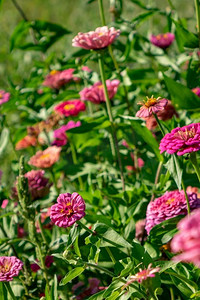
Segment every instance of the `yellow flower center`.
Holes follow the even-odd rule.
[[[174,136],[186,141],[190,138],[194,138],[194,137],[196,133],[196,132],[194,127],[193,127],[189,130],[186,129],[185,131],[179,130],[176,134],[175,132]]]
[[[99,32],[98,35],[99,37],[104,35],[104,33],[103,32]]]
[[[166,204],[170,204],[169,205],[175,201],[175,198],[170,198],[172,199],[168,199],[166,202]]]
[[[58,73],[60,71],[54,70],[53,69],[50,73],[50,75],[54,75]]]
[[[98,87],[99,89],[103,89],[103,85],[99,85]]]
[[[64,110],[70,110],[75,108],[75,105],[73,104],[67,104],[64,106]]]
[[[167,33],[166,35],[165,33],[163,36],[164,39],[167,39],[168,37]]]
[[[4,98],[3,97],[3,96],[0,92],[0,99]]]
[[[160,101],[160,97],[158,98],[157,99],[152,96],[150,97],[151,98],[147,97],[147,100],[143,100],[143,102],[141,102],[137,103],[145,106],[148,108],[154,105],[158,102],[159,99]]]
[[[46,154],[44,154],[40,156],[40,160],[41,158],[42,160],[47,158],[51,155],[48,153]]]

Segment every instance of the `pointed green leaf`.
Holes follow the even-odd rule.
[[[66,284],[78,276],[82,273],[84,272],[85,268],[83,267],[75,267],[77,268],[73,269],[70,271],[69,272],[61,281],[60,284],[60,286],[62,286]]]

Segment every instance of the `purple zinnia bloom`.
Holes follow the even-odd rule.
[[[7,92],[3,90],[0,90],[0,105],[2,105],[4,103],[9,101],[10,97],[10,93]]]
[[[168,101],[167,99],[161,99],[159,96],[157,99],[153,97],[153,95],[149,98],[148,96],[146,101],[145,99],[137,104],[143,105],[139,108],[141,109],[136,113],[136,117],[142,118],[146,118],[152,116],[150,115],[155,114],[159,112],[160,111],[164,110],[167,105]]]
[[[174,257],[173,260],[180,261],[182,261],[190,263],[190,262],[195,264],[196,266],[200,268],[200,250],[199,252],[200,246],[200,209],[196,209],[192,214],[187,216],[179,222],[177,226],[179,230],[179,231],[173,238],[171,244],[171,248],[173,252],[181,252],[179,251],[183,252],[177,256]]]
[[[164,221],[177,216],[180,215],[186,215],[187,213],[187,206],[184,191],[180,191],[176,190],[175,191],[165,192],[165,194],[151,202],[148,205],[146,215],[146,224],[145,228],[148,234],[149,234],[150,230],[156,225]],[[195,209],[200,207],[200,199],[198,198],[196,193],[187,193],[188,195],[191,210]]]
[[[162,139],[160,143],[159,149],[161,150],[160,153],[162,153],[165,151],[170,154],[178,153],[176,154],[179,155],[183,155],[186,153],[195,152],[199,150],[200,150],[200,123],[195,123],[182,127],[178,127],[174,129],[169,133],[166,134]]]
[[[81,122],[79,121],[75,122],[71,120],[67,124],[62,126],[54,131],[53,134],[55,139],[52,144],[53,145],[55,145],[59,147],[63,146],[67,144],[67,140],[66,131],[67,131],[73,128],[81,126]]]
[[[151,43],[157,47],[164,49],[168,48],[171,45],[175,38],[175,35],[172,33],[168,33],[170,32],[162,34],[155,35],[151,35],[150,40]]]
[[[50,219],[51,217],[52,222],[56,225],[60,227],[65,227],[63,228],[69,227],[79,220],[85,216],[85,203],[83,199],[79,194],[75,192],[76,193],[70,194],[71,193],[60,194],[58,198],[57,199],[57,204],[54,204],[51,208]]]
[[[14,256],[8,257],[10,256],[1,256],[0,259],[0,281],[12,281],[13,279],[13,277],[18,276],[19,273],[23,266],[23,262],[21,260]]]

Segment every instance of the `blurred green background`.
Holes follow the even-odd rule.
[[[72,33],[64,37],[48,50],[47,54],[54,52],[58,57],[62,55],[68,57],[74,50],[71,44],[71,39],[80,31],[85,32],[92,30],[101,25],[101,21],[99,15],[97,0],[89,4],[87,0],[16,0],[23,10],[29,20],[43,20],[59,24],[72,32]],[[15,84],[20,84],[21,79],[28,76],[34,61],[41,58],[41,54],[33,51],[28,51],[14,50],[10,54],[10,39],[15,27],[22,19],[19,13],[13,4],[12,0],[4,0],[0,10],[1,28],[0,37],[1,41],[0,54],[0,87],[5,89],[9,86],[9,81]],[[195,31],[194,16],[194,5],[193,1],[183,0],[172,1],[180,18],[186,18],[190,30]],[[155,33],[161,32],[165,30],[166,20],[156,15],[152,19],[150,27],[147,21],[139,28],[145,36],[148,36],[149,30]],[[140,13],[145,11],[129,0],[124,0],[122,17],[130,21]],[[145,1],[142,2],[147,5],[152,5],[162,9],[169,9],[169,4],[167,0],[151,0]],[[111,1],[104,0],[106,19],[108,25],[112,20],[112,16],[109,10]]]

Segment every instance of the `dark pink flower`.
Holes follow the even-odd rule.
[[[88,88],[86,87],[79,93],[82,101],[87,100],[92,102],[96,104],[107,101],[105,99],[105,98],[103,86],[101,82],[99,81],[92,86]],[[110,99],[112,99],[115,95],[117,91],[120,81],[118,80],[106,80],[106,84],[108,92],[109,98]]]
[[[170,154],[177,153],[177,155],[183,155],[187,153],[199,151],[200,149],[200,123],[195,123],[182,127],[178,127],[174,129],[169,133],[166,134],[162,139],[160,143],[159,149],[161,154],[165,151]]]
[[[193,88],[192,90],[199,98],[200,96],[200,87],[195,87],[197,88]]]
[[[22,238],[26,236],[26,233],[23,227],[21,227],[18,223],[17,228],[17,236],[18,238]]]
[[[0,105],[2,105],[4,103],[9,101],[10,97],[10,93],[3,91],[5,90],[0,90]]]
[[[79,121],[75,122],[71,120],[67,124],[62,126],[59,128],[55,130],[53,134],[55,139],[54,140],[52,144],[58,146],[58,147],[63,146],[67,144],[67,138],[66,131],[68,131],[70,129],[81,126],[81,122]]]
[[[45,261],[45,265],[47,268],[51,268],[50,267],[54,261],[53,256],[46,256]],[[40,268],[40,266],[36,263],[32,263],[34,264],[30,264],[30,267],[33,272],[37,272]],[[38,262],[38,259],[35,260]]]
[[[179,222],[177,226],[179,230],[179,231],[173,238],[171,242],[171,248],[173,252],[182,252],[182,253],[174,257],[173,256],[173,260],[186,262],[195,264],[199,269],[200,267],[200,253],[199,248],[200,250],[200,209],[196,209],[192,214],[187,216]]]
[[[31,165],[32,165],[39,168],[48,168],[52,166],[53,164],[59,160],[61,148],[54,146],[50,147],[49,147],[43,151],[38,151],[35,155],[31,157],[28,163]]]
[[[90,287],[86,288],[83,281],[81,281],[76,284],[72,286],[72,290],[75,295],[76,293],[76,300],[81,300],[87,298],[89,298],[87,297],[96,293],[100,290],[99,288],[100,280],[96,278],[88,278],[89,286]],[[79,291],[79,292],[77,295],[77,291]]]
[[[150,231],[155,225],[156,225],[164,221],[177,216],[180,215],[186,215],[187,213],[187,206],[184,191],[180,191],[176,190],[175,191],[165,192],[165,194],[160,197],[155,199],[155,200],[150,202],[147,207],[146,218],[146,224],[145,228],[147,232],[148,235]],[[188,195],[191,210],[193,210],[200,207],[200,199],[198,198],[196,193],[187,193]]]
[[[137,221],[135,225],[135,238],[140,241],[142,241],[142,240],[145,236],[145,232],[146,234],[145,229],[146,219],[142,219],[138,221]]]
[[[19,273],[23,266],[23,262],[21,260],[14,256],[8,257],[10,256],[1,256],[0,259],[0,281],[12,281],[13,279],[13,277],[18,276]]]
[[[172,33],[168,33],[170,32],[162,34],[155,35],[151,35],[150,40],[151,43],[157,47],[164,49],[165,49],[171,45],[175,38],[175,35]]]
[[[85,216],[85,203],[82,197],[77,193],[69,194],[71,193],[67,193],[63,194],[60,194],[58,198],[57,199],[57,203],[52,206],[51,208],[51,212],[50,217],[52,221],[56,225],[60,227],[68,227],[72,225],[78,220],[79,220]]]
[[[36,146],[37,144],[37,140],[35,136],[32,136],[28,135],[24,137],[24,138],[17,142],[17,143],[15,147],[16,150],[19,150],[27,148],[31,146]]]
[[[78,100],[71,100],[65,101],[59,104],[54,107],[55,112],[56,112],[61,115],[63,115],[67,117],[72,116],[77,116],[81,111],[85,111],[86,108],[85,103],[77,99]]]
[[[51,71],[49,75],[47,75],[43,83],[44,86],[47,86],[54,89],[59,89],[64,85],[73,80],[73,81],[77,81],[81,80],[77,77],[74,77],[73,74],[75,70],[76,69],[71,68],[70,69],[62,70],[64,71],[59,71],[55,70]]]
[[[152,114],[156,114],[160,111],[164,110],[167,105],[168,101],[167,99],[161,99],[160,97],[158,98],[157,99],[152,96],[149,98],[148,96],[146,101],[145,99],[137,104],[143,105],[139,108],[141,109],[136,113],[136,117],[142,118],[146,118],[151,116]]]
[[[95,50],[102,49],[113,43],[113,42],[120,34],[120,30],[117,30],[113,27],[109,28],[106,26],[102,26],[104,27],[97,27],[95,31],[91,31],[86,33],[77,33],[79,34],[73,38],[72,42],[72,46],[76,47],[80,47],[88,50],[92,49]]]
[[[9,200],[8,199],[4,199],[1,205],[1,208],[4,209],[6,208],[9,202]]]

